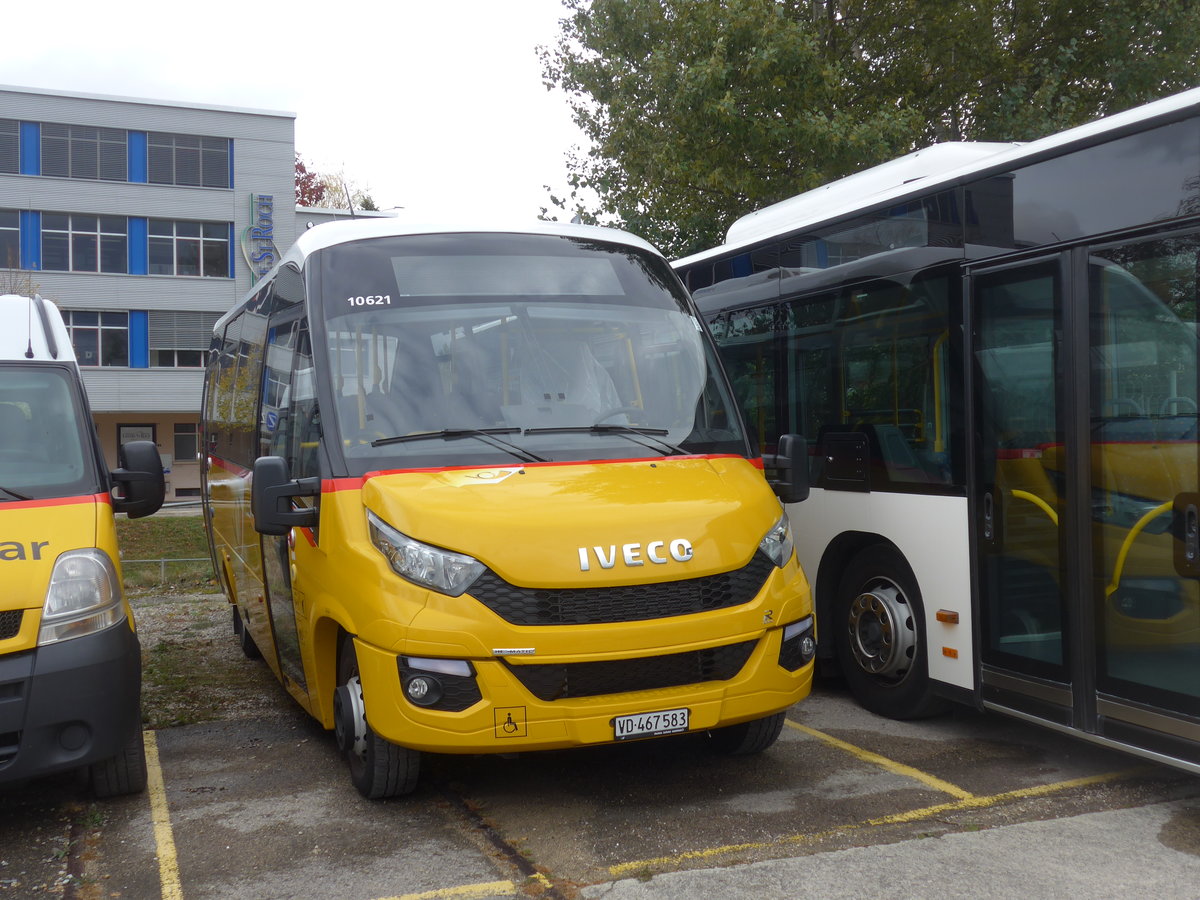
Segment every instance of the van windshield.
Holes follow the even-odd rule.
[[[0,489],[0,503],[23,499],[42,499],[93,494],[101,489],[86,429],[91,422],[83,409],[72,371],[59,365],[32,363],[0,363]]]
[[[347,465],[356,472],[387,467],[465,465],[719,453],[747,454],[748,448],[706,334],[701,331],[667,265],[657,257],[623,245],[549,235],[455,234],[393,237],[337,246],[321,251],[319,284],[325,313],[325,345],[337,427]]]

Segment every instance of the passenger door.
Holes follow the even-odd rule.
[[[303,437],[311,427],[311,350],[306,322],[296,310],[286,317],[273,319],[268,332],[260,434],[261,455],[281,456],[288,460],[292,477],[304,477],[309,460],[302,457]],[[307,684],[302,656],[303,623],[297,614],[293,586],[297,532],[301,529],[293,529],[283,536],[261,535],[264,579],[279,666],[287,686],[295,689],[302,700],[307,697]]]
[[[982,681],[984,700],[992,699],[1062,724],[1073,725],[1069,594],[1071,579],[1066,566],[1068,507],[1075,499],[1070,477],[1065,408],[1065,380],[1069,371],[1063,339],[1063,301],[1068,274],[1057,257],[1014,266],[978,269],[971,274],[974,449],[977,570],[980,600]]]

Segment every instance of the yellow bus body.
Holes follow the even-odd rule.
[[[794,558],[771,574],[750,604],[693,615],[584,626],[518,626],[508,623],[469,594],[453,598],[398,579],[368,537],[366,508],[398,528],[445,549],[471,554],[514,585],[592,588],[639,585],[719,574],[742,567],[758,549],[751,536],[763,533],[779,517],[779,506],[756,467],[745,459],[717,457],[384,473],[324,483],[319,544],[307,529],[296,529],[288,543],[297,631],[306,685],[283,676],[274,651],[262,584],[257,540],[243,542],[240,556],[229,536],[255,534],[242,475],[215,464],[208,476],[214,496],[242,495],[240,500],[214,504],[212,528],[249,631],[294,698],[327,728],[332,727],[337,643],[341,630],[354,636],[371,728],[382,738],[411,748],[446,753],[510,752],[612,742],[614,716],[688,706],[693,732],[767,716],[807,696],[811,687],[812,665],[790,672],[779,665],[782,627],[812,614],[810,588]],[[512,673],[522,665],[573,664],[652,657],[751,641],[756,646],[734,679],[565,700],[538,700]],[[460,713],[421,709],[403,698],[396,660],[403,656],[466,659],[475,667],[483,700]],[[678,537],[688,538],[694,548],[693,566],[673,562],[580,571],[579,548],[641,546]]]

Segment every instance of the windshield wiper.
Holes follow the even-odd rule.
[[[474,437],[505,451],[524,462],[544,462],[548,460],[510,442],[494,436],[500,434],[521,434],[521,429],[517,427],[498,427],[485,429],[445,429],[434,431],[418,432],[373,440],[370,446],[377,447],[400,443],[434,439],[454,439],[466,437]]]
[[[524,431],[525,435],[539,434],[568,433],[615,434],[626,437],[635,442],[649,448],[661,450],[666,447],[670,454],[691,455],[691,452],[660,438],[669,433],[667,429],[659,428],[643,428],[618,424],[594,424],[589,426],[553,426],[529,428]],[[639,436],[649,440],[636,440]]]
[[[1,486],[0,485],[0,490],[17,500],[26,501],[34,499],[11,489]]]

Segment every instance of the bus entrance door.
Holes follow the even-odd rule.
[[[980,443],[975,452],[976,553],[980,602],[982,682],[983,699],[1063,726],[1075,725],[1070,656],[1066,553],[1065,514],[1071,482],[1066,476],[1066,434],[1063,396],[1062,281],[1058,258],[1036,263],[987,269],[972,273],[974,434]]]

